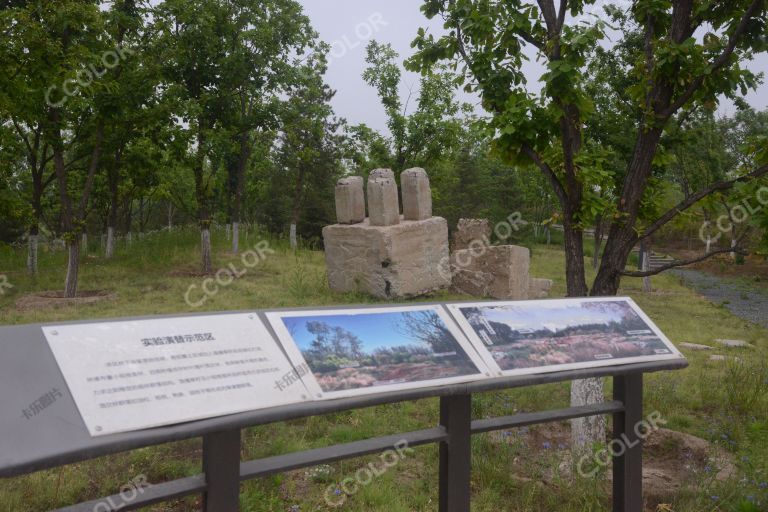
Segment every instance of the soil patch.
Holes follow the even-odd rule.
[[[646,512],[664,510],[661,506],[670,503],[682,489],[695,488],[701,480],[712,478],[718,481],[724,481],[736,477],[737,471],[730,454],[698,437],[666,429],[660,429],[653,432],[644,442],[643,461],[643,487]],[[567,422],[519,429],[515,431],[490,433],[491,438],[500,443],[513,443],[522,441],[527,448],[514,462],[518,469],[510,478],[523,482],[532,482],[530,470],[532,464],[537,464],[545,452],[556,453],[560,465],[545,469],[541,484],[553,485],[573,478],[571,471],[572,465],[570,435],[570,429]],[[604,484],[609,492],[613,473],[607,468]]]
[[[97,303],[116,299],[116,294],[105,290],[80,291],[75,298],[65,298],[62,291],[55,291],[39,292],[26,295],[16,301],[16,309],[22,311],[29,311],[37,309],[45,309],[84,305]]]

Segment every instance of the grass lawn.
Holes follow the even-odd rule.
[[[631,296],[674,342],[712,343],[715,338],[741,338],[757,346],[753,349],[718,349],[717,354],[738,355],[740,361],[718,362],[709,360],[710,352],[685,352],[691,363],[687,370],[651,375],[646,379],[645,411],[658,411],[671,429],[702,437],[731,454],[738,472],[724,483],[716,480],[712,469],[702,471],[686,489],[672,493],[658,510],[680,512],[732,511],[747,512],[768,510],[768,332],[742,320],[691,292],[672,276],[654,277],[654,293],[642,293],[640,280],[625,278],[621,294]],[[190,285],[201,285],[202,278],[193,276],[197,266],[197,235],[193,230],[155,234],[120,249],[111,262],[92,253],[85,258],[81,273],[80,290],[108,290],[116,295],[113,300],[92,305],[54,309],[17,310],[14,301],[31,292],[62,289],[66,254],[41,252],[39,277],[33,281],[24,274],[25,252],[0,248],[0,273],[15,287],[0,297],[0,325],[155,314],[376,302],[361,294],[332,294],[327,287],[322,251],[289,251],[284,241],[270,241],[274,253],[198,308],[189,307],[184,297]],[[569,451],[558,445],[555,433],[564,431],[564,425],[473,436],[472,486],[474,511],[595,511],[609,509],[609,488],[604,480],[563,477],[558,468]],[[187,441],[112,456],[0,482],[0,512],[42,511],[114,493],[139,474],[154,483],[200,473],[201,442]],[[438,401],[431,399],[293,421],[251,429],[245,433],[242,454],[244,460],[433,426],[438,422]],[[351,497],[339,510],[434,511],[437,506],[437,446],[422,447]],[[248,482],[242,485],[241,506],[242,511],[291,511],[336,510],[324,502],[325,491],[375,459],[368,457]],[[568,384],[558,384],[505,392],[486,393],[472,398],[475,418],[568,406]],[[565,295],[563,253],[557,246],[533,246],[532,274],[554,279],[553,297]],[[223,231],[214,233],[216,265],[242,264],[228,253]],[[191,498],[145,509],[156,511],[199,511],[199,500]],[[424,300],[467,299],[447,292],[433,295]],[[243,246],[252,246],[262,238],[252,231]]]

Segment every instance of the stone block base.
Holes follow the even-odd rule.
[[[516,246],[506,245],[504,246],[485,246],[482,250],[466,249],[455,251],[451,254],[451,271],[453,275],[453,288],[459,292],[481,297],[489,297],[505,300],[528,300],[531,281],[529,277],[530,252],[527,248]]]
[[[399,298],[416,296],[450,286],[450,275],[439,267],[449,259],[447,221],[439,216],[419,221],[408,221],[401,219],[399,224],[387,226],[371,226],[368,218],[362,223],[347,225],[336,224],[324,227],[323,235],[330,290],[341,292],[363,291],[380,298]]]

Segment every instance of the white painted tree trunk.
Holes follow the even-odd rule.
[[[82,236],[82,240],[81,244],[82,248],[82,253],[87,256],[88,254],[88,237],[87,233],[83,233]]]
[[[232,225],[232,250],[233,254],[239,254],[239,223],[235,221]]]
[[[68,243],[68,262],[65,286],[65,297],[69,298],[73,298],[77,295],[79,272],[79,268],[80,246],[77,240]]]
[[[706,253],[704,254],[709,254],[711,251],[711,237],[709,236],[707,237],[706,246]]]
[[[290,225],[290,246],[293,251],[297,248],[297,227],[295,223],[294,223]]]
[[[604,442],[606,438],[606,416],[599,415],[571,420],[572,446],[575,452],[588,449],[596,442]],[[600,403],[604,402],[603,381],[599,378],[589,378],[591,379],[576,380],[571,383],[571,406],[574,407]]]
[[[114,228],[110,226],[107,229],[107,233],[105,255],[107,259],[112,258],[114,255],[115,245]]]
[[[203,274],[211,274],[212,272],[211,240],[209,228],[203,228],[201,231],[201,244],[202,262],[202,266],[201,270]]]
[[[643,258],[642,271],[646,271],[650,270],[650,251],[646,251],[646,252]],[[643,291],[647,293],[651,292],[652,290],[651,278],[649,277],[643,277]]]
[[[132,243],[132,232],[129,231],[126,235],[127,243],[130,246]]]
[[[732,238],[731,241],[731,249],[735,249],[735,248],[737,245],[737,240],[734,238]],[[737,259],[736,258],[736,252],[732,250],[730,253],[730,258],[733,260]]]
[[[28,247],[27,270],[30,275],[36,275],[38,270],[38,259],[39,237],[38,235],[29,235],[28,242]]]

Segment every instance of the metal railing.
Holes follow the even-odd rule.
[[[537,374],[491,378],[470,383],[410,389],[341,399],[299,403],[139,431],[96,437],[89,436],[72,397],[65,395],[46,411],[47,418],[27,422],[21,415],[7,414],[0,415],[0,478],[8,478],[121,452],[193,438],[203,438],[202,474],[147,486],[128,503],[116,495],[60,508],[59,512],[85,512],[128,511],[191,495],[201,495],[205,512],[237,512],[241,482],[279,473],[387,451],[401,441],[412,447],[439,444],[439,512],[465,512],[470,511],[471,435],[481,433],[597,415],[611,415],[614,419],[612,437],[627,448],[613,458],[613,512],[642,512],[642,439],[636,428],[643,420],[643,374],[651,372],[679,369],[688,366],[685,358]],[[284,421],[387,404],[405,402],[437,396],[441,402],[439,424],[430,428],[247,461],[240,461],[242,429]],[[0,402],[10,410],[24,403],[25,389],[67,389],[39,325],[0,327],[3,356],[0,360]],[[569,381],[593,377],[611,377],[613,381],[613,399],[599,404],[472,420],[472,394]]]

